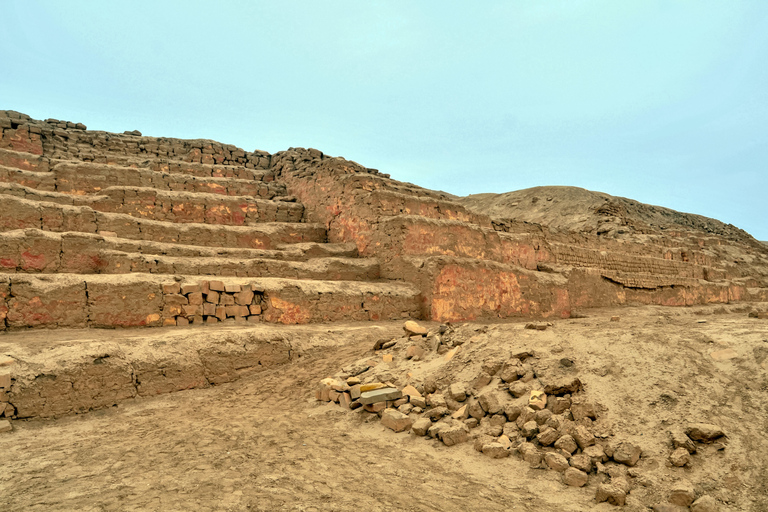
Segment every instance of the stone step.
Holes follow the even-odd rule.
[[[297,279],[352,280],[370,281],[380,279],[379,263],[375,258],[333,257],[314,257],[306,261],[269,258],[270,254],[229,257],[219,255],[201,256],[172,256],[148,254],[111,249],[105,239],[97,240],[98,235],[78,236],[67,236],[35,230],[18,230],[7,233],[0,233],[0,272],[13,273],[60,273],[95,274],[117,274],[134,273],[254,277],[276,277]],[[286,258],[280,251],[273,251],[278,258]],[[309,257],[303,252],[305,260]]]
[[[309,242],[325,242],[327,238],[325,227],[316,224],[271,222],[248,226],[237,226],[190,223],[179,223],[142,219],[123,214],[98,212],[89,207],[62,205],[48,202],[27,200],[12,196],[6,196],[2,199],[7,212],[0,217],[0,231],[32,228],[55,232],[74,231],[88,233],[99,233],[134,240],[143,240],[209,247],[227,247],[261,249],[273,249],[282,244]]]
[[[149,274],[99,275],[61,274],[37,275],[26,274],[0,274],[0,329],[83,327],[144,327],[230,322],[263,322],[291,324],[338,321],[359,321],[407,318],[419,318],[419,290],[412,284],[258,278],[252,279],[225,277],[215,280],[204,280],[197,276],[165,276]]]
[[[90,233],[74,232],[54,232],[31,229],[0,232],[0,266],[23,272],[41,272],[58,259],[61,272],[84,273],[96,273],[103,265],[100,255],[103,250],[157,256],[197,258],[263,259],[293,261],[305,261],[315,258],[358,258],[356,246],[352,243],[321,243],[315,242],[284,244],[270,250],[241,248],[211,247],[127,239]]]
[[[0,195],[10,195],[28,200],[48,202],[73,206],[85,206],[104,213],[118,213],[144,219],[183,223],[195,223],[250,226],[265,222],[301,222],[305,208],[300,203],[285,201],[277,201],[240,196],[225,196],[207,193],[159,191],[153,188],[143,187],[107,187],[97,195],[75,195],[58,192],[43,191],[13,183],[0,183]]]
[[[16,159],[20,161],[8,161],[6,166],[0,160],[0,182],[15,183],[39,190],[54,191],[78,195],[98,193],[109,186],[142,187],[150,186],[160,191],[195,192],[234,196],[249,196],[267,199],[286,195],[286,188],[282,183],[252,179],[244,179],[228,177],[199,177],[181,174],[170,174],[146,169],[83,163],[76,164],[68,163],[56,165],[53,171],[28,169],[36,165],[27,165],[20,159]]]

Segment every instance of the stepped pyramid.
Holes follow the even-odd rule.
[[[685,305],[768,300],[768,249],[745,234],[734,237],[705,232],[697,227],[621,238],[551,230],[546,226],[513,219],[495,219],[460,198],[397,181],[373,169],[311,149],[290,149],[280,153],[250,152],[215,141],[146,137],[137,132],[113,133],[87,130],[83,124],[49,119],[41,122],[14,111],[0,111],[0,329],[79,327],[146,327],[249,322],[296,323],[414,318],[449,321],[515,317],[568,318],[576,309],[627,304]],[[602,215],[621,215],[605,207]]]

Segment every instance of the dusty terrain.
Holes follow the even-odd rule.
[[[447,448],[441,442],[385,429],[375,414],[345,411],[335,403],[319,403],[313,398],[318,379],[336,374],[342,366],[365,357],[381,359],[371,348],[376,340],[352,326],[283,327],[296,330],[294,356],[289,363],[243,374],[239,380],[211,387],[124,401],[115,407],[51,420],[14,420],[14,432],[0,434],[0,451],[5,455],[0,480],[0,508],[10,511],[47,510],[492,510],[559,511],[616,510],[611,504],[594,504],[595,478],[584,488],[567,488],[556,471],[529,468],[520,458],[491,459],[475,451],[471,442]],[[537,374],[557,370],[564,358],[574,362],[568,370],[584,382],[584,395],[602,405],[601,422],[610,435],[637,443],[643,450],[625,510],[643,510],[667,500],[669,490],[678,480],[689,480],[698,495],[712,495],[726,511],[768,511],[768,321],[747,317],[748,306],[733,305],[686,308],[643,307],[588,311],[586,317],[555,321],[546,331],[526,330],[520,322],[455,326],[472,337],[450,363],[403,361],[398,346],[391,350],[395,363],[379,363],[375,369],[401,380],[400,371],[411,371],[414,381],[427,372],[466,381],[484,362],[524,347],[534,350]],[[690,468],[671,467],[666,461],[671,450],[667,430],[696,421],[718,424],[729,438],[724,451],[705,445],[695,454]],[[39,345],[63,335],[75,341],[77,331],[36,332]],[[737,357],[716,362],[710,353],[729,347]],[[398,336],[400,323],[381,324],[387,335]],[[86,331],[118,341],[121,331]],[[8,333],[1,338],[7,348],[15,335]],[[162,336],[165,330],[155,329],[151,335]]]

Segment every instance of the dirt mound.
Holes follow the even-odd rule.
[[[500,194],[485,193],[472,195],[458,199],[468,208],[496,219],[509,219],[542,225],[560,231],[586,233],[619,237],[634,233],[656,233],[669,230],[696,232],[719,235],[731,240],[745,242],[754,240],[748,233],[732,225],[699,215],[678,212],[668,208],[650,205],[629,199],[575,187],[561,186],[542,186]]]

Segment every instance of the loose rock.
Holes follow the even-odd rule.
[[[695,423],[697,424],[692,424],[687,427],[685,432],[692,440],[704,443],[711,443],[719,438],[724,436],[725,434],[721,428],[715,425],[702,423]]]
[[[683,467],[689,465],[691,461],[690,453],[686,449],[682,447],[678,447],[671,453],[669,457],[670,463],[674,466],[679,467]]]
[[[580,470],[573,467],[570,467],[564,471],[563,476],[563,481],[566,485],[578,487],[581,487],[587,484],[588,480],[588,474],[585,472]]]
[[[412,425],[412,420],[406,415],[393,409],[387,409],[382,412],[381,423],[385,426],[396,432],[402,432],[410,429]]]

